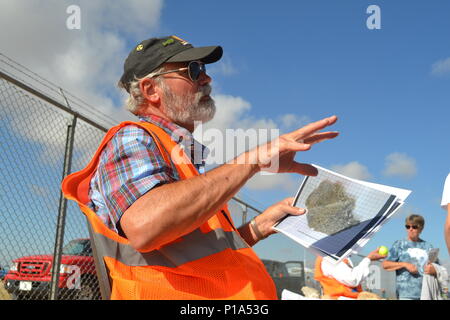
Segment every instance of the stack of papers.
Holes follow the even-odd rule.
[[[274,226],[275,230],[291,238],[315,254],[331,258],[331,261],[339,262],[354,252],[358,252],[401,207],[412,191],[363,181],[347,177],[319,166],[314,165],[318,170],[318,175],[314,177],[307,176],[301,184],[295,198],[293,206],[307,209],[306,214],[299,216],[288,215]]]

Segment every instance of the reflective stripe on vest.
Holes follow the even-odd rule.
[[[99,233],[93,233],[95,243],[99,248],[104,256],[111,257],[128,266],[148,266],[177,267],[186,263],[200,259],[210,255],[215,254],[227,249],[237,250],[249,247],[236,232],[226,232],[221,229],[217,229],[213,230],[208,233],[203,233],[198,229],[182,237],[182,241],[173,243],[162,247],[162,248],[148,252],[139,253],[132,247],[128,244],[119,243]]]

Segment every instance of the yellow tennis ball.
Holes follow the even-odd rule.
[[[378,254],[379,252],[379,254],[384,256],[388,254],[388,248],[385,246],[381,246],[379,249]]]

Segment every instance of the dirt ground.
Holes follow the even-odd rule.
[[[11,300],[10,294],[8,293],[4,287],[4,285],[3,281],[0,281],[0,300]]]

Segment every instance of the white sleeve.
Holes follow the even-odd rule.
[[[450,202],[450,173],[449,173],[446,179],[444,186],[442,198],[441,205],[444,210],[447,210],[447,207]]]
[[[357,287],[365,277],[367,277],[369,274],[370,259],[366,257],[359,264],[359,265],[353,268],[349,267],[345,262],[341,262],[337,264],[333,264],[333,263],[323,258],[321,266],[322,271],[325,276],[331,277],[344,284],[350,287]]]

